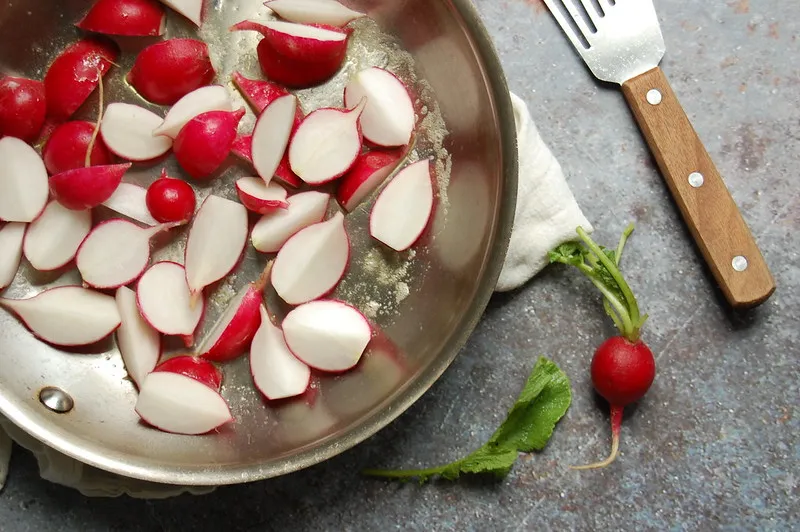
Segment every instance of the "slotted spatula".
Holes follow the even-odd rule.
[[[563,30],[595,76],[601,80],[619,84],[690,231],[728,302],[735,307],[752,307],[764,302],[775,290],[774,280],[750,231],[716,168],[672,90],[663,72],[658,66],[665,52],[665,45],[652,0],[544,0]]]

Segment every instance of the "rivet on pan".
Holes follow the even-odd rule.
[[[746,257],[740,255],[734,257],[732,261],[732,266],[735,271],[740,272],[746,270],[748,266],[748,262]]]
[[[651,89],[647,92],[646,97],[647,101],[652,105],[659,105],[662,101],[662,95],[660,91],[656,89]]]
[[[59,388],[50,386],[42,389],[39,394],[39,399],[42,404],[50,410],[57,413],[66,413],[70,411],[74,408],[74,401],[71,396]]]
[[[692,187],[697,188],[701,187],[704,183],[704,177],[701,173],[697,172],[692,172],[687,179],[689,183]]]

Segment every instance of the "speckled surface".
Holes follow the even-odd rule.
[[[282,479],[218,490],[213,496],[149,502],[128,499],[92,500],[39,479],[32,457],[16,451],[8,484],[0,499],[0,531],[199,530],[372,530],[390,527],[413,530],[788,530],[800,526],[798,412],[800,365],[800,236],[800,82],[799,3],[777,0],[656,0],[668,49],[662,65],[742,209],[776,277],[778,290],[768,303],[751,313],[732,315],[703,268],[618,90],[596,84],[570,48],[539,0],[480,0],[476,1],[497,44],[512,88],[529,103],[537,124],[564,167],[574,191],[603,241],[613,241],[628,221],[636,221],[638,229],[627,252],[626,267],[630,281],[651,318],[643,335],[657,355],[659,373],[649,396],[626,416],[620,460],[606,471],[577,473],[565,467],[603,457],[608,445],[607,413],[591,392],[587,369],[591,352],[611,329],[590,286],[575,272],[553,267],[518,292],[495,297],[469,344],[443,378],[412,409],[371,440],[326,463]],[[453,459],[479,445],[496,428],[540,352],[554,358],[573,378],[575,402],[544,452],[522,459],[505,482],[434,483],[423,488],[362,479],[356,471],[365,466],[419,466]]]

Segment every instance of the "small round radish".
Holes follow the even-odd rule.
[[[75,25],[81,30],[109,35],[130,36],[159,36],[163,34],[166,26],[166,13],[161,4],[155,0],[97,0],[84,17]]]
[[[43,159],[48,172],[52,175],[85,166],[86,153],[92,138],[96,125],[86,121],[68,121],[57,126],[52,132],[42,150]],[[107,165],[112,163],[112,156],[100,137],[95,139],[90,158],[90,166]]]
[[[26,232],[27,223],[13,222],[4,224],[0,229],[0,292],[8,287],[13,281],[18,271],[23,253],[24,236]]]
[[[160,334],[154,329],[142,318],[137,305],[135,292],[127,287],[123,286],[118,288],[115,294],[115,298],[121,318],[121,324],[116,333],[117,345],[127,372],[129,376],[139,388],[145,378],[156,366],[161,355],[162,349]]]
[[[190,220],[194,213],[196,205],[196,196],[192,187],[183,180],[167,177],[166,170],[163,170],[160,178],[152,183],[147,189],[146,198],[147,208],[154,219],[163,223],[185,221]]]
[[[271,253],[278,252],[287,240],[293,235],[302,229],[316,223],[321,222],[327,212],[330,198],[328,194],[316,191],[310,191],[296,194],[287,199],[288,207],[284,209],[279,209],[265,215],[256,223],[251,232],[251,241],[257,250],[264,253]]]
[[[339,203],[346,211],[351,212],[374,190],[380,186],[397,166],[403,158],[403,153],[399,150],[382,152],[378,151],[367,152],[360,155],[351,169],[342,179],[338,186],[336,196]]]
[[[171,148],[173,143],[171,138],[164,136],[155,136],[152,131],[164,121],[160,116],[142,107],[131,104],[117,102],[108,105],[103,115],[100,127],[100,134],[107,147],[118,156],[124,159],[132,161],[148,161],[156,158],[168,152]]]
[[[198,27],[201,26],[203,11],[203,0],[160,0],[166,5],[185,17]]]
[[[236,181],[237,192],[240,200],[247,209],[258,214],[266,214],[276,209],[286,209],[288,206],[286,189],[277,184],[271,183],[267,186],[261,178],[253,177],[243,177]]]
[[[194,342],[194,332],[203,316],[205,303],[202,292],[197,293],[193,299],[186,281],[186,270],[182,265],[172,262],[158,262],[150,267],[141,277],[137,285],[137,302],[141,315],[151,326],[163,334],[182,337],[186,346],[190,347]]]
[[[250,350],[250,369],[255,385],[267,399],[272,400],[284,399],[301,395],[308,389],[310,381],[310,368],[294,356],[286,344],[282,331],[272,323],[266,310],[262,304],[259,308],[261,319],[260,326],[253,338]]]
[[[127,78],[129,82],[142,97],[151,102],[162,105],[171,105],[187,94],[210,83],[216,75],[209,55],[208,46],[200,40],[181,38],[174,38],[151,45],[140,52]]]
[[[23,250],[26,258],[37,271],[52,271],[60,268],[73,260],[81,244],[89,233],[92,225],[92,215],[90,210],[77,211],[68,209],[56,201],[51,201],[45,208],[41,215],[30,224],[26,232]]]
[[[31,222],[42,212],[48,202],[48,183],[47,172],[41,157],[32,147],[21,140],[14,137],[2,137],[0,142],[0,220],[11,222]]]
[[[44,123],[46,111],[45,89],[43,82],[24,78],[7,76],[0,79],[0,137],[7,136],[15,137],[27,142],[35,141]]]
[[[406,87],[393,73],[378,67],[372,67],[356,73],[349,81],[344,92],[345,106],[352,107],[366,97],[367,103],[360,121],[364,138],[376,145],[385,147],[402,146],[409,143],[416,121],[413,103]]]
[[[196,179],[207,178],[220,167],[230,153],[237,134],[237,125],[245,113],[244,108],[233,112],[219,111],[212,111],[204,113],[191,119],[180,131],[173,146],[176,157],[182,168],[191,176]]]
[[[89,209],[96,207],[109,199],[120,184],[124,174],[130,168],[131,163],[122,164],[86,167],[70,170],[51,176],[49,182],[51,195],[68,209],[78,210]]]
[[[168,137],[175,138],[183,127],[193,118],[208,111],[233,111],[233,104],[226,88],[219,85],[212,85],[194,90],[179,100],[176,104],[172,106],[161,124],[152,131],[153,135],[163,135]]]
[[[180,374],[191,378],[208,386],[215,391],[219,391],[221,387],[223,376],[221,371],[209,361],[195,356],[182,355],[167,360],[156,366],[153,371],[158,372],[170,372]]]
[[[364,13],[355,11],[346,7],[336,0],[268,0],[265,5],[274,11],[280,17],[290,22],[305,24],[324,24],[337,27],[341,27],[356,19],[364,17]]]

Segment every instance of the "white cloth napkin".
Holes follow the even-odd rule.
[[[514,226],[506,259],[496,290],[507,291],[521,286],[548,264],[547,252],[560,244],[575,239],[575,228],[580,225],[590,232],[593,228],[583,214],[567,184],[561,167],[541,138],[524,101],[512,93],[519,152],[519,184]],[[0,416],[0,490],[5,483],[13,441],[32,452],[37,458],[42,479],[77,489],[86,496],[114,497],[125,494],[138,498],[167,498],[185,493],[200,494],[212,492],[214,487],[192,487],[167,485],[143,481],[113,474],[79,462],[43,444]]]

